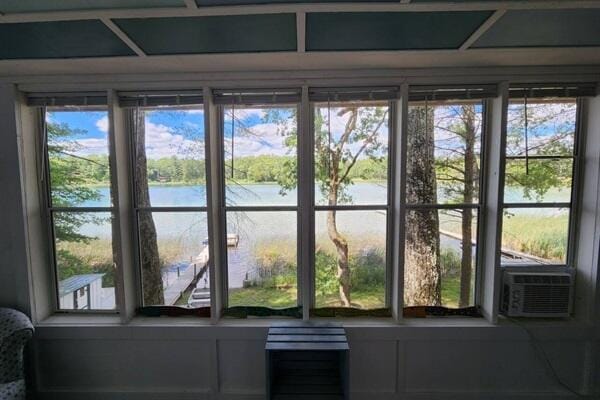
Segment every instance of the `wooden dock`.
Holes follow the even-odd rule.
[[[174,305],[182,295],[191,285],[196,283],[198,279],[204,275],[207,271],[209,256],[209,248],[207,245],[201,252],[188,266],[179,276],[178,279],[174,280],[171,284],[164,289],[164,295],[165,305]]]

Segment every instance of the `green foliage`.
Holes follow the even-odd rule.
[[[546,259],[561,262],[565,262],[566,258],[567,246],[568,215],[566,213],[555,216],[545,216],[526,214],[506,214],[503,223],[502,242],[504,247]]]
[[[384,249],[374,247],[365,252],[350,255],[349,263],[351,274],[351,289],[354,303],[359,307],[364,308],[372,308],[378,305],[383,306],[383,296],[385,292],[385,278],[386,274],[385,265],[386,265]],[[319,304],[329,298],[337,297],[339,282],[336,276],[337,270],[337,260],[335,256],[329,252],[318,250],[315,255],[315,290]],[[365,293],[369,293],[370,300],[369,304],[363,304],[360,300]]]
[[[69,128],[66,124],[47,123],[48,154],[52,201],[54,207],[73,207],[86,202],[99,199],[100,195],[98,191],[86,186],[90,182],[108,180],[108,160],[100,156],[93,156],[86,158],[75,155],[80,146],[77,142],[68,139],[83,132]],[[114,273],[111,262],[99,264],[74,253],[68,246],[69,243],[79,243],[81,247],[90,247],[91,242],[94,238],[81,234],[80,229],[85,224],[95,224],[102,223],[103,219],[91,213],[73,213],[61,212],[53,214],[57,251],[56,255],[59,279],[62,280],[74,275],[96,272],[105,272],[104,282],[114,286]]]

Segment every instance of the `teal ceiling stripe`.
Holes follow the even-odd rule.
[[[32,23],[12,23],[0,24],[0,37],[5,39],[0,41],[0,59],[33,59],[103,57],[136,55],[133,51],[99,20],[77,20],[73,21],[38,22]]]
[[[457,49],[491,15],[493,11],[460,11],[458,12],[356,12],[306,13],[306,51],[351,51]]]
[[[509,11],[499,20],[477,41],[470,47],[477,48],[543,47],[577,47],[600,46],[600,9],[562,9],[560,10],[529,10]]]
[[[267,14],[224,16],[156,18],[126,19],[113,20],[147,55],[192,54],[266,52],[297,51],[296,28],[296,16],[292,13],[287,14]]]
[[[185,0],[57,0],[53,1],[49,0],[0,0],[0,12],[7,14],[15,13],[42,12],[81,10],[120,9],[133,9],[146,8],[169,7],[185,7]]]

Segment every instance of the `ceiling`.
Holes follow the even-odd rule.
[[[425,66],[536,65],[600,65],[600,0],[525,1],[463,0],[443,1],[433,0],[330,0],[324,2],[310,0],[2,0],[0,6],[0,75],[31,74],[71,72],[85,73],[118,72],[132,68],[148,72],[274,69],[357,68],[387,68]]]

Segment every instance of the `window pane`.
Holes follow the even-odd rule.
[[[502,255],[501,259],[503,264],[565,264],[568,245],[569,209],[547,208],[528,209],[508,208],[504,210],[502,240]]]
[[[407,161],[407,204],[436,204],[477,203],[479,195],[481,162],[481,141],[483,106],[480,102],[434,103],[414,102],[409,105],[408,116]]]
[[[389,130],[388,120],[389,114],[389,106],[387,102],[337,102],[333,103],[320,103],[315,106],[315,119],[314,123],[315,139],[315,201],[317,205],[356,204],[387,204],[388,154]]]
[[[275,308],[282,308],[293,307],[297,305],[297,218],[295,212],[227,212],[227,249],[229,300],[229,306],[259,306]]]
[[[134,114],[136,138],[135,163],[137,180],[136,197],[138,207],[161,206],[206,206],[205,144],[204,125],[204,116],[202,105],[192,107],[166,107],[147,109],[140,109],[138,115]]]
[[[115,293],[116,272],[113,261],[112,230],[110,213],[57,212],[53,214],[55,242],[55,249],[59,297],[59,309],[111,310],[116,308]]]
[[[506,152],[507,156],[542,155],[573,155],[577,108],[575,100],[561,99],[528,100],[526,108],[524,99],[513,100],[509,103],[507,121],[507,147]]]
[[[504,203],[519,202],[570,202],[571,198],[573,159],[547,159],[541,160],[529,159],[528,161],[523,159],[506,159],[506,165],[504,199]]]
[[[354,307],[364,309],[380,308],[385,307],[386,289],[386,211],[335,211],[316,211],[315,222],[315,286],[317,307]]]
[[[297,135],[296,108],[289,106],[251,107],[250,106],[224,107],[224,156],[226,192],[226,204],[230,206],[267,205],[297,205],[296,187],[297,183]]]
[[[473,210],[460,210],[408,210],[406,216],[406,231],[404,277],[404,300],[406,306],[442,305],[448,307],[465,307],[474,305],[474,288],[476,257],[477,221],[477,212]]]
[[[174,305],[194,308],[210,306],[210,294],[208,274],[208,261],[209,257],[208,242],[207,215],[203,212],[138,212],[141,269],[144,305]]]
[[[96,207],[107,207],[111,205],[110,186],[110,177],[108,135],[108,115],[106,110],[79,108],[48,108],[46,115],[48,152],[51,198],[53,207],[73,207],[77,206]]]

